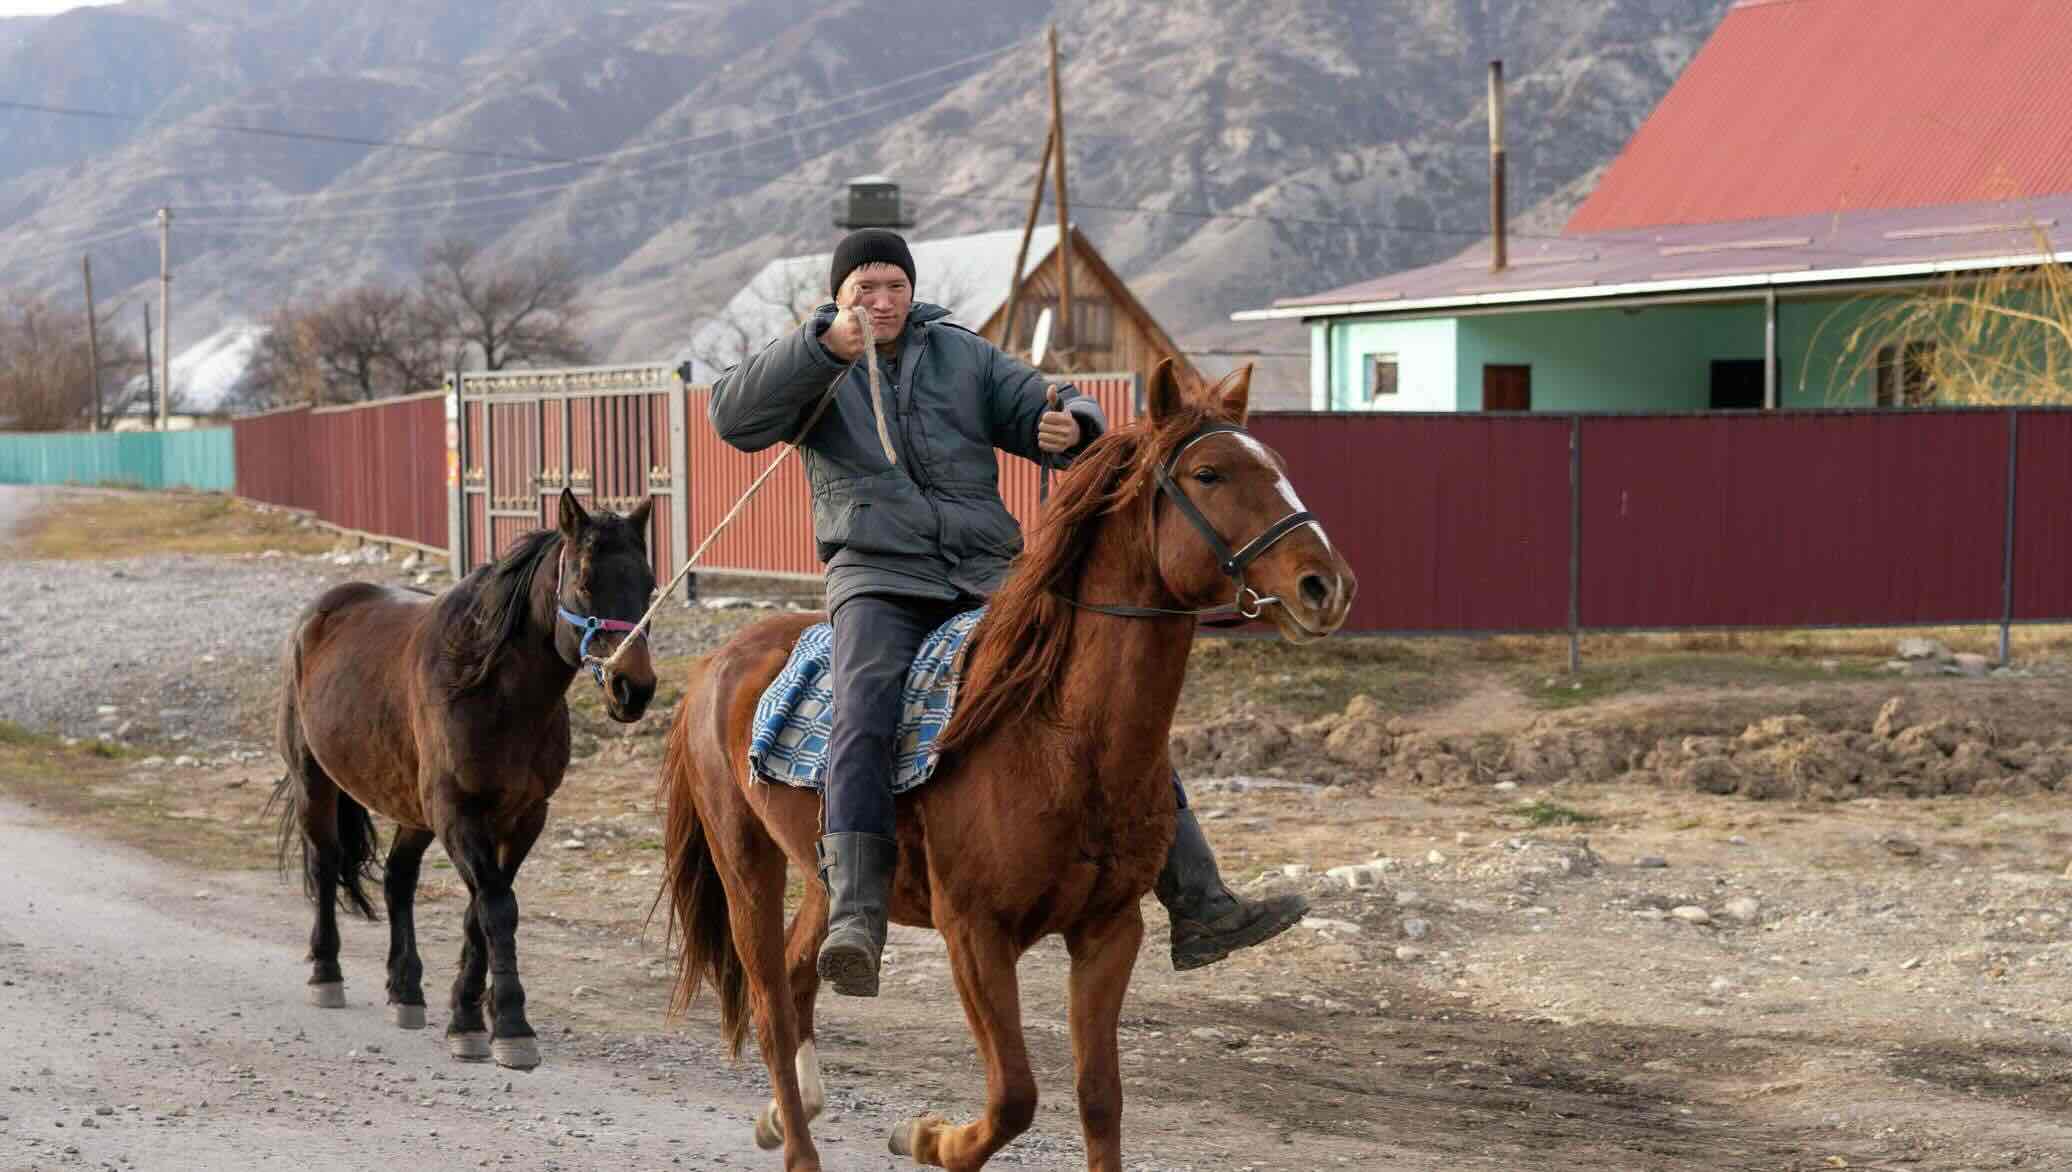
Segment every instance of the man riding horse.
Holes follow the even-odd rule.
[[[863,228],[845,237],[834,253],[829,285],[835,301],[719,378],[710,400],[710,420],[726,442],[751,453],[794,437],[838,378],[834,401],[801,441],[833,629],[832,690],[835,697],[819,849],[821,876],[831,897],[828,933],[818,955],[819,973],[841,994],[874,997],[887,929],[887,888],[897,860],[892,782],[896,730],[907,671],[925,637],[950,617],[979,606],[1001,584],[1021,546],[1020,530],[998,494],[995,447],[1027,458],[1066,462],[1106,430],[1099,404],[1066,385],[1052,404],[1045,380],[1031,367],[949,320],[949,310],[913,299],[916,269],[906,241],[891,231]],[[1170,915],[1173,965],[1184,971],[1274,937],[1301,919],[1308,903],[1296,894],[1252,902],[1228,890],[1175,774],[1180,823],[1154,890]],[[883,388],[883,440],[864,361],[878,364]],[[876,350],[868,356],[860,315],[867,315]],[[885,438],[898,458],[886,460]]]

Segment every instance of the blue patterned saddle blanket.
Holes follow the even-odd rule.
[[[748,757],[753,775],[764,782],[820,790],[825,774],[835,701],[831,688],[832,627],[824,622],[803,631],[786,664],[757,702]],[[897,730],[892,789],[897,794],[919,786],[931,777],[938,763],[937,740],[950,721],[963,668],[962,648],[985,611],[981,608],[956,616],[926,637],[908,674],[902,695],[902,711]]]

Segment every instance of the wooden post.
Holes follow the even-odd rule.
[[[90,392],[92,397],[90,405],[90,430],[97,432],[102,431],[101,410],[102,403],[100,377],[101,367],[98,351],[97,319],[89,256],[82,256],[82,268],[86,300],[87,322],[89,330]]]
[[[1505,213],[1506,191],[1506,158],[1504,140],[1503,101],[1503,65],[1500,59],[1490,61],[1488,87],[1491,189],[1492,272],[1502,272],[1507,266],[1507,229]]]
[[[1024,283],[1024,270],[1034,228],[1039,217],[1055,143],[1055,126],[1047,132],[1014,266],[1010,275],[1010,292],[997,342],[1002,349],[1011,349],[1016,331],[1016,317]]]
[[[156,381],[156,367],[154,363],[151,318],[148,301],[140,303],[143,317],[144,339],[144,364],[147,383],[147,402],[155,404],[157,400]]]
[[[1057,251],[1060,291],[1058,320],[1054,328],[1059,334],[1054,348],[1060,355],[1059,367],[1069,369],[1074,340],[1072,334],[1071,236],[1066,159],[1066,141],[1056,25],[1052,24],[1048,29],[1049,72],[1055,194],[1059,232]]]
[[[160,375],[156,398],[156,416],[158,430],[165,430],[168,423],[171,381],[170,376],[170,296],[171,284],[169,242],[172,213],[169,207],[160,207],[157,216],[161,232],[161,256]]]

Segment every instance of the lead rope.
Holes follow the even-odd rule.
[[[767,480],[782,464],[787,453],[780,453],[755,479],[727,513],[692,553],[665,588],[658,592],[648,609],[599,668],[599,675],[614,668],[618,659],[636,640],[643,637],[660,607],[730,524],[753,498]],[[867,312],[859,306],[852,308],[863,338],[862,354],[868,371],[867,378],[877,433],[887,462],[895,466],[898,462],[885,419],[882,398],[882,379],[877,363],[875,335]],[[810,415],[787,444],[789,454],[798,455],[803,440],[819,422],[835,399],[842,381],[848,373],[847,367],[833,379]]]

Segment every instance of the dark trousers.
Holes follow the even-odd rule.
[[[895,814],[891,785],[903,686],[912,663],[927,635],[950,619],[981,604],[978,600],[945,601],[861,594],[845,601],[831,614],[833,633],[831,689],[834,705],[823,806],[825,833],[862,832],[890,837],[894,834]],[[1172,782],[1180,809],[1188,807],[1187,798],[1175,771]]]

